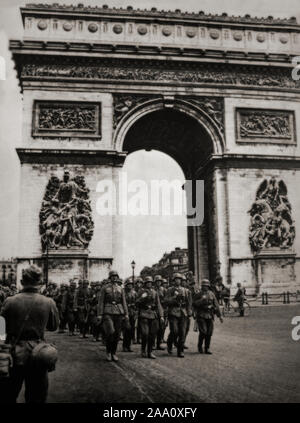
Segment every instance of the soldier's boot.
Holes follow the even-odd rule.
[[[151,344],[148,345],[147,354],[148,358],[152,359],[156,359],[156,356],[153,354],[152,349],[152,342],[150,340]]]
[[[149,353],[148,354],[148,358],[152,359],[156,359],[156,356],[151,352]]]
[[[172,354],[173,340],[171,334],[171,332],[170,332],[167,339],[167,350],[169,354]]]
[[[112,359],[114,362],[118,362],[119,360],[116,354],[115,353],[111,355]]]
[[[177,351],[177,357],[184,358],[184,355],[183,348],[180,347],[180,349],[178,346]]]
[[[147,358],[147,356],[146,351],[142,349],[141,352],[142,359],[143,358]]]
[[[156,349],[159,350],[163,350],[161,351],[165,350],[165,348],[161,346],[162,341],[163,337],[163,334],[161,328],[157,336],[157,344]]]
[[[198,343],[198,351],[201,355],[203,352],[203,345],[202,347],[204,339],[203,335],[199,334]]]
[[[240,316],[243,317],[244,315],[244,309],[240,310]]]
[[[211,338],[212,337],[208,336],[205,339],[205,354],[211,355],[212,353],[209,348],[210,348],[210,344]]]
[[[106,359],[109,363],[110,362],[112,361],[112,357],[111,353],[106,353]]]

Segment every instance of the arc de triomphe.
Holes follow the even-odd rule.
[[[116,182],[127,154],[140,149],[156,149],[168,154],[179,163],[187,179],[203,179],[205,183],[205,221],[200,227],[188,227],[190,265],[198,280],[203,277],[214,278],[219,271],[227,283],[245,282],[249,292],[296,290],[300,285],[300,238],[295,229],[300,219],[299,173],[300,105],[300,81],[292,78],[292,58],[300,54],[300,27],[294,18],[287,19],[239,17],[208,15],[203,13],[161,12],[157,10],[111,9],[107,6],[99,7],[44,5],[35,4],[20,8],[25,31],[23,40],[10,40],[10,46],[16,66],[23,96],[23,144],[17,151],[21,164],[21,204],[18,261],[18,280],[27,262],[34,262],[45,267],[46,260],[50,280],[61,282],[79,274],[92,280],[104,278],[110,265],[122,270],[122,220],[120,216],[100,216],[96,213],[97,181],[108,178]]]

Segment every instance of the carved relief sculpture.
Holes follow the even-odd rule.
[[[94,225],[92,220],[90,203],[89,198],[89,190],[85,184],[84,176],[76,176],[70,180],[70,173],[66,170],[63,177],[63,181],[60,181],[56,176],[52,176],[48,183],[40,212],[40,232],[43,252],[47,249],[73,248],[86,249],[92,237]]]
[[[199,106],[202,110],[208,114],[218,127],[221,133],[224,133],[224,99],[221,97],[182,97],[181,98],[186,100]]]
[[[152,97],[150,96],[133,95],[123,94],[114,94],[113,97],[114,108],[113,121],[113,128],[115,129],[122,118],[127,112],[136,106],[136,105],[152,99]]]
[[[295,143],[294,128],[294,113],[290,111],[270,110],[256,109],[237,109],[237,142],[251,142],[290,143],[288,144]]]
[[[33,136],[50,137],[48,136],[61,137],[100,137],[100,104],[98,103],[79,102],[41,101],[36,101],[34,108],[34,115]]]
[[[287,189],[285,183],[281,180],[278,182],[273,176],[269,181],[264,180],[260,185],[256,195],[256,199],[249,212],[251,217],[249,240],[252,250],[256,253],[263,249],[274,248],[288,249],[292,246],[295,238],[295,225],[291,213],[291,205],[287,196]]]
[[[253,66],[238,66],[226,65],[226,66],[206,64],[183,64],[178,65],[167,62],[151,61],[150,64],[145,61],[133,61],[129,62],[125,60],[111,59],[103,59],[99,62],[86,59],[84,63],[79,60],[71,63],[68,57],[65,57],[63,63],[58,63],[49,59],[49,63],[28,63],[22,64],[21,71],[21,79],[42,78],[62,78],[66,79],[75,78],[102,80],[148,81],[151,82],[156,81],[178,83],[209,84],[229,86],[276,87],[282,88],[295,89],[300,89],[300,82],[291,78],[290,73],[290,69],[280,68],[271,68],[264,66],[257,68]]]

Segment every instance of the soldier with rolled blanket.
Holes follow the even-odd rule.
[[[193,306],[195,310],[197,323],[199,332],[198,345],[198,349],[199,353],[203,354],[203,341],[204,343],[204,350],[205,354],[212,354],[210,350],[210,345],[214,327],[214,315],[216,314],[219,318],[222,323],[223,321],[218,302],[214,294],[210,289],[210,283],[208,279],[203,279],[201,285],[201,290],[194,295],[193,302]]]
[[[124,289],[119,284],[119,276],[117,272],[113,270],[109,272],[109,281],[101,289],[97,308],[98,322],[99,324],[103,324],[103,328],[105,333],[106,351],[106,355],[107,361],[118,361],[118,358],[116,354],[118,343],[120,336],[124,318],[129,321],[127,306]]]
[[[159,320],[163,321],[163,310],[161,306],[158,294],[152,286],[153,280],[151,276],[146,276],[144,282],[144,286],[140,291],[138,295],[137,301],[139,312],[139,324],[140,326],[142,343],[141,348],[141,353],[142,357],[147,358],[155,359],[156,358],[152,351],[155,341],[159,327]]]
[[[172,348],[174,343],[177,347],[177,356],[183,358],[184,356],[184,345],[186,333],[188,319],[192,314],[192,305],[190,293],[187,288],[181,286],[182,279],[182,275],[176,272],[173,277],[173,285],[168,290],[166,296],[166,302],[168,306],[168,316],[170,328],[170,333],[167,341],[168,353],[172,355]]]

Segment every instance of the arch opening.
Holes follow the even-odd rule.
[[[150,150],[158,150],[170,156],[179,164],[183,171],[186,179],[192,179],[201,165],[207,160],[210,155],[214,153],[214,146],[210,136],[201,124],[198,123],[196,119],[182,112],[175,109],[164,109],[151,112],[139,118],[136,122],[132,124],[125,136],[122,149],[130,153],[141,149]]]
[[[176,161],[182,170],[185,180],[196,180],[198,171],[211,155],[217,152],[216,143],[216,138],[208,131],[209,123],[206,128],[193,114],[186,113],[176,107],[171,108],[162,108],[146,112],[140,112],[139,117],[132,119],[129,115],[130,125],[125,119],[122,123],[126,129],[123,133],[123,138],[119,145],[120,149],[130,154],[142,150],[150,151],[156,150],[166,154]],[[205,210],[205,215],[203,224],[197,227],[187,225],[187,242],[189,261],[189,270],[193,271],[197,281],[203,277],[208,277],[213,273],[212,268],[212,256],[209,251],[211,245],[209,231],[214,226],[210,220],[206,204],[204,204]],[[205,182],[205,189],[210,191],[211,185],[210,179]]]

